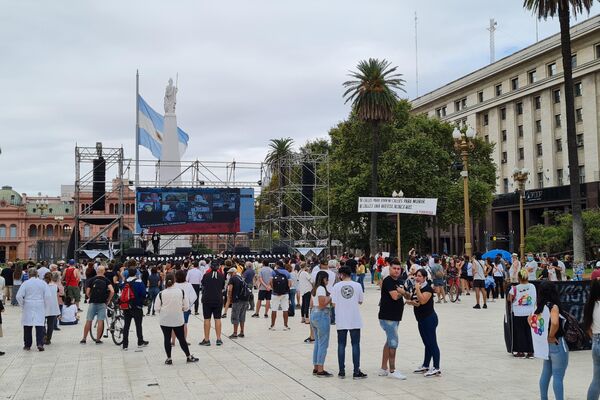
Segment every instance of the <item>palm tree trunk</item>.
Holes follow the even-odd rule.
[[[568,2],[565,7],[559,6],[559,16],[561,36],[561,42],[564,77],[564,94],[566,110],[566,127],[569,167],[571,204],[573,219],[573,248],[574,260],[585,262],[585,254],[584,231],[582,216],[579,164],[576,131],[574,103],[574,90],[572,72],[570,28],[569,13],[570,15]]]
[[[371,177],[371,197],[377,197],[378,193],[378,162],[379,142],[378,121],[374,120],[371,123],[372,136],[371,157],[371,164],[372,168]],[[370,234],[369,239],[370,255],[375,255],[377,252],[377,213],[372,211],[370,221]]]

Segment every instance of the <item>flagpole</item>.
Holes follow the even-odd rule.
[[[135,113],[136,117],[135,140],[136,145],[135,146],[135,183],[136,197],[137,195],[137,190],[139,186],[140,181],[139,180],[139,70],[136,70],[136,108]],[[137,230],[138,224],[137,208],[134,213],[135,219],[135,223],[134,234]]]

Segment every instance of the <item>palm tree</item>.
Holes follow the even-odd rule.
[[[372,137],[371,160],[372,169],[371,174],[371,196],[378,197],[378,168],[379,146],[379,128],[381,123],[390,121],[393,117],[393,112],[398,99],[395,89],[404,91],[403,86],[405,81],[401,78],[402,74],[396,73],[397,67],[391,67],[391,63],[384,59],[382,60],[371,58],[367,61],[363,60],[357,66],[357,71],[350,72],[349,76],[354,79],[344,82],[343,86],[347,89],[342,96],[346,98],[345,103],[352,102],[353,109],[361,120],[370,125]],[[377,250],[377,213],[371,213],[370,220],[370,235],[369,239],[370,253],[374,255]]]
[[[284,160],[292,154],[293,154],[293,146],[294,142],[292,138],[286,137],[288,138],[271,139],[269,145],[270,149],[265,158],[265,163],[268,165],[273,178],[277,174],[278,187],[280,194],[279,198],[283,204],[277,205],[280,212],[280,217],[287,217],[289,213],[287,205],[285,203],[283,190],[287,183],[286,180],[287,174],[286,168],[290,163],[285,163],[281,164],[280,161]],[[289,228],[289,226],[285,220],[282,224],[282,228],[284,232],[279,232],[284,237]]]
[[[576,135],[576,126],[574,104],[574,95],[572,69],[572,59],[570,29],[570,14],[582,14],[585,10],[588,14],[594,0],[524,0],[523,6],[536,14],[538,19],[553,17],[558,14],[560,26],[562,56],[564,75],[564,94],[566,109],[567,137],[570,183],[571,204],[573,219],[573,248],[575,260],[585,262],[585,244],[580,191],[578,149]]]
[[[290,155],[293,151],[292,147],[294,143],[293,139],[287,138],[271,139],[269,145],[270,149],[265,158],[265,163],[269,165],[273,169],[277,163],[278,159],[284,158]]]

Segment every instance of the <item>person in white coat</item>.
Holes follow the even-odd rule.
[[[60,277],[59,272],[47,272],[44,277],[44,281],[47,284],[46,289],[48,292],[48,300],[45,304],[46,322],[46,327],[44,339],[44,345],[50,345],[54,329],[55,329],[57,317],[61,314],[58,299],[58,287],[57,283]]]
[[[46,290],[47,284],[42,280],[38,278],[37,269],[34,267],[28,270],[29,279],[22,283],[16,295],[16,299],[18,303],[22,308],[22,325],[24,329],[24,350],[30,350],[32,343],[32,331],[34,326],[36,333],[36,344],[39,351],[44,351],[44,327],[46,318],[46,303],[50,301],[49,297],[50,291]]]
[[[178,270],[175,274],[175,278],[176,282],[174,286],[183,290],[185,294],[185,298],[188,300],[189,306],[188,310],[183,312],[184,320],[184,336],[187,342],[188,330],[188,323],[191,312],[197,298],[197,296],[194,287],[190,283],[186,281],[186,272],[183,270]],[[172,345],[174,347],[176,336],[174,331],[171,340]],[[190,345],[189,341],[187,345]]]

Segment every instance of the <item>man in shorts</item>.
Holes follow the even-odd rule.
[[[381,292],[379,313],[378,316],[380,325],[386,335],[386,342],[383,347],[381,368],[378,374],[380,376],[387,376],[402,380],[406,379],[405,375],[395,368],[395,364],[396,350],[398,346],[398,329],[399,323],[402,319],[404,307],[404,301],[403,296],[406,295],[401,278],[402,268],[399,259],[393,259],[389,268],[390,274],[381,282]]]
[[[271,282],[272,290],[272,297],[271,304],[272,308],[271,319],[271,325],[268,330],[275,330],[275,323],[277,315],[277,311],[281,308],[283,314],[284,328],[286,331],[290,329],[288,325],[290,288],[292,285],[292,279],[290,273],[285,268],[283,261],[279,260],[276,264],[276,268],[272,273],[272,278]]]
[[[255,318],[259,317],[260,308],[263,300],[265,301],[265,312],[264,317],[268,319],[268,313],[270,308],[271,294],[272,290],[271,283],[273,273],[273,269],[269,266],[269,262],[265,259],[261,268],[258,272],[258,282],[259,286],[258,297],[258,301],[256,307],[256,312],[251,316]]]
[[[87,313],[86,322],[84,328],[83,339],[79,342],[84,345],[91,328],[95,316],[98,322],[96,335],[96,344],[102,344],[101,340],[104,326],[104,321],[106,317],[107,306],[110,302],[114,294],[114,290],[110,281],[104,276],[105,272],[105,266],[98,266],[97,275],[87,281],[86,295],[89,299],[89,305]]]
[[[65,296],[70,297],[77,307],[78,311],[82,311],[79,306],[81,295],[79,286],[80,280],[80,273],[77,267],[74,258],[68,261],[68,266],[64,273],[65,285]]]
[[[216,342],[217,347],[223,344],[221,337],[221,313],[223,306],[223,290],[225,286],[225,276],[220,270],[220,263],[216,260],[212,260],[210,268],[203,277],[201,282],[202,286],[202,306],[204,322],[204,338],[199,344],[203,346],[211,346],[210,339],[211,316],[215,320]]]
[[[231,339],[241,338],[245,337],[244,330],[246,314],[248,307],[248,299],[242,299],[242,291],[244,280],[238,273],[237,269],[235,267],[231,267],[228,271],[229,277],[227,288],[228,303],[231,304],[231,322],[233,326],[233,334],[228,337]],[[239,329],[239,335],[238,332],[238,327]]]

